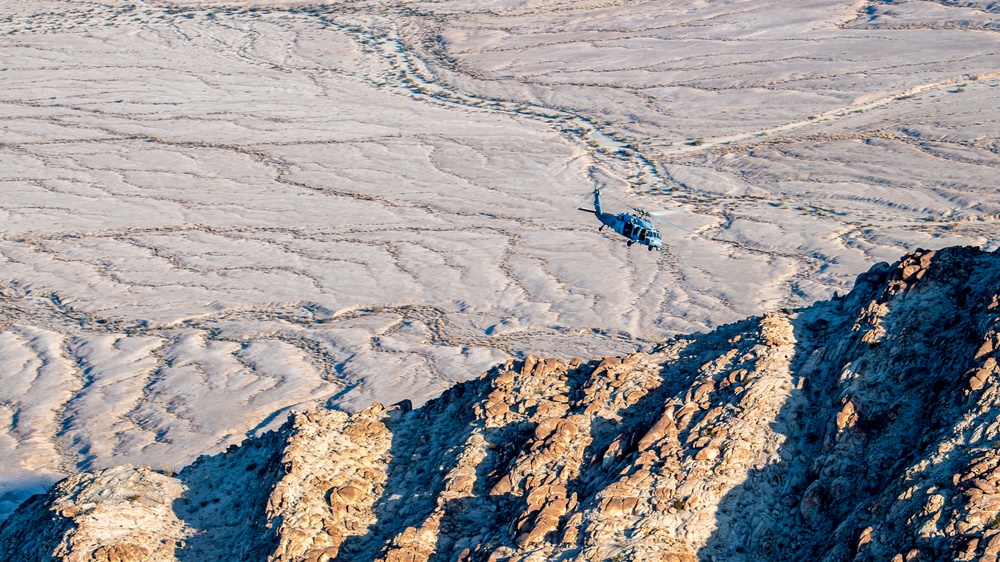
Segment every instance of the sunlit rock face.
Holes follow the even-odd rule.
[[[669,337],[710,330],[767,311],[801,307],[848,291],[857,273],[910,250],[958,245],[997,247],[997,68],[995,6],[987,2],[866,2],[761,0],[697,2],[484,1],[303,3],[291,2],[0,0],[0,457],[0,518],[70,474],[129,464],[173,472],[281,425],[289,413],[329,406],[351,413],[408,399],[416,406],[510,358],[624,356],[655,351]],[[599,227],[593,216],[578,212],[595,186],[603,188],[608,211],[664,211],[664,251],[652,254]],[[844,424],[864,414],[851,400]]]
[[[22,506],[0,529],[0,549],[9,559],[112,560],[478,560],[830,560],[986,560],[996,549],[1000,509],[1000,425],[995,421],[1000,395],[1000,253],[955,247],[912,252],[893,264],[880,263],[861,275],[851,293],[801,309],[775,312],[665,342],[651,352],[591,359],[545,359],[532,356],[504,363],[420,406],[375,404],[355,415],[325,408],[292,416],[280,429],[195,462],[174,476],[130,465],[73,476]]]

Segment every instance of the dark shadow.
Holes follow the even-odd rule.
[[[705,363],[718,358],[721,353],[712,342],[728,339],[753,327],[753,321],[749,320],[718,328],[712,338],[692,337],[679,358],[665,365],[658,374],[658,386],[650,389],[634,403],[616,412],[618,420],[592,415],[590,426],[590,444],[584,449],[581,459],[580,476],[565,483],[568,498],[575,495],[579,505],[564,515],[545,541],[565,547],[557,559],[572,559],[580,553],[572,541],[564,542],[565,525],[573,514],[597,508],[601,500],[596,496],[610,484],[630,475],[622,470],[633,465],[639,453],[637,446],[668,407],[684,401],[687,392],[701,375],[698,368]],[[532,528],[536,514],[527,512],[526,498],[505,493],[490,496],[491,490],[504,475],[511,473],[520,456],[540,442],[532,439],[536,424],[529,423],[524,426],[507,426],[484,431],[484,435],[495,448],[477,467],[477,477],[471,497],[448,501],[445,505],[447,513],[442,522],[442,531],[452,530],[451,536],[462,536],[467,544],[446,543],[441,534],[432,562],[453,562],[458,554],[465,562],[485,562],[498,546],[516,547],[518,521],[524,523],[524,528]],[[568,371],[565,382],[570,410],[561,417],[585,413],[585,395],[610,391],[624,383],[622,376],[612,376],[600,366],[600,361],[583,362]],[[500,544],[482,544],[471,540],[477,535],[500,538]],[[708,412],[698,411],[689,425],[696,425]],[[484,387],[481,391],[484,398],[490,389]],[[512,369],[519,372],[520,361]],[[548,473],[534,475],[544,479]]]
[[[770,427],[784,438],[778,461],[748,473],[747,479],[723,496],[716,517],[717,528],[697,555],[700,560],[754,561],[821,560],[829,562],[890,560],[895,554],[926,560],[952,560],[961,537],[949,537],[947,532],[924,534],[917,531],[925,521],[921,512],[932,493],[955,499],[962,496],[950,477],[966,467],[972,455],[958,447],[939,455],[935,471],[949,476],[944,480],[931,478],[931,468],[920,463],[936,454],[941,439],[953,431],[967,398],[965,375],[981,335],[949,340],[942,354],[942,332],[978,334],[976,313],[983,310],[991,295],[969,296],[971,249],[950,249],[938,253],[921,282],[902,283],[902,269],[880,264],[860,276],[851,294],[802,309],[792,322],[796,341],[791,367],[793,380],[800,381]],[[881,320],[887,331],[889,340],[863,339],[873,324],[863,316],[874,305],[885,304],[888,311]],[[935,290],[923,292],[923,287],[933,280]]]
[[[753,469],[719,501],[715,530],[697,556],[701,560],[754,561],[785,560],[865,561],[883,559],[885,553],[921,552],[925,559],[951,559],[956,543],[944,532],[922,538],[906,525],[933,492],[958,501],[963,494],[957,483],[915,478],[916,461],[930,458],[941,438],[955,429],[954,413],[967,410],[969,361],[996,315],[986,304],[999,289],[997,282],[970,279],[969,256],[958,250],[941,252],[922,279],[936,288],[925,293],[920,283],[903,283],[900,269],[878,266],[860,277],[853,292],[790,314],[794,340],[789,372],[793,386],[769,428],[783,439],[775,462]],[[343,540],[336,561],[365,561],[382,557],[393,539],[426,523],[435,510],[442,509],[436,548],[429,562],[452,562],[463,547],[471,548],[464,560],[482,562],[499,546],[515,546],[518,517],[525,517],[526,500],[496,487],[534,444],[535,422],[517,422],[487,429],[476,408],[484,408],[502,373],[522,370],[523,359],[474,380],[460,383],[417,410],[394,410],[385,421],[392,434],[384,493],[374,504],[376,523]],[[747,416],[732,375],[752,376],[760,318],[753,318],[670,342],[676,356],[659,367],[658,384],[610,416],[591,415],[590,443],[583,452],[579,477],[564,484],[579,503],[570,514],[598,508],[598,495],[610,484],[634,474],[648,433],[669,412],[677,422],[673,453],[664,448],[659,460],[675,462],[678,449],[685,460],[699,450],[691,433],[717,411],[742,410],[732,415]],[[280,521],[267,521],[267,501],[285,472],[282,462],[287,426],[228,449],[225,453],[200,458],[177,475],[188,491],[172,506],[176,515],[196,532],[175,553],[180,562],[219,560],[265,561],[275,552]],[[24,509],[18,525],[0,527],[0,559],[35,560],[38,542],[55,547],[70,527],[53,525],[43,509]],[[597,361],[572,366],[566,376],[568,414],[584,414],[584,398],[629,382],[599,371]],[[475,477],[469,497],[447,497],[445,477],[460,461],[474,432],[485,438],[485,455],[474,464]],[[947,474],[958,474],[974,454],[959,447],[936,456]],[[563,542],[568,513],[548,541],[563,547],[559,560],[576,556],[573,541]],[[687,509],[678,498],[647,498],[658,511]],[[889,339],[875,337],[873,310],[884,304],[889,310],[881,319]],[[39,537],[7,536],[15,529],[54,529]],[[916,498],[911,505],[895,501],[908,488]],[[21,557],[17,544],[30,538],[31,554]],[[696,396],[709,378],[715,382],[707,398]],[[35,495],[25,505],[39,507],[52,498]],[[530,417],[539,404],[518,403]],[[622,560],[631,560],[635,552],[623,552]],[[878,553],[865,542],[881,545]],[[701,401],[705,406],[681,409]]]
[[[456,499],[448,499],[445,503],[441,527],[444,532],[439,535],[435,550],[428,562],[454,562],[457,547],[470,548],[466,562],[476,562],[485,561],[496,547],[513,544],[513,522],[510,517],[525,500],[510,493],[491,494],[492,490],[504,476],[510,473],[520,454],[527,449],[532,437],[535,423],[531,427],[511,426],[487,429],[483,434],[489,444],[496,445],[489,452],[486,458],[476,466],[476,480],[470,496]],[[473,543],[470,539],[476,535],[509,537],[508,541],[503,543],[479,542]],[[456,546],[453,536],[458,536],[469,544]]]
[[[591,420],[591,444],[584,450],[581,477],[569,483],[568,491],[578,495],[581,510],[596,508],[596,496],[607,484],[629,474],[622,474],[622,470],[633,464],[639,454],[638,445],[671,404],[683,402],[686,392],[699,377],[698,368],[707,361],[715,359],[721,352],[713,346],[705,344],[699,336],[693,336],[681,357],[662,366],[659,374],[660,384],[650,390],[633,404],[617,412],[620,421],[597,416]],[[746,329],[749,321],[743,321],[718,328],[714,333],[740,333]],[[610,384],[607,380],[600,382],[595,378],[603,375],[590,375],[584,384]],[[705,413],[699,412],[699,418]]]
[[[27,476],[13,475],[11,481],[6,483],[5,491],[0,496],[0,517],[5,518],[9,516],[28,500],[37,495],[45,495],[60,478],[51,474],[31,474]],[[0,520],[0,528],[3,524],[3,520]]]
[[[341,545],[336,560],[341,561],[373,560],[383,554],[389,543],[409,527],[420,528],[438,506],[438,498],[444,490],[447,470],[455,465],[467,442],[476,427],[474,409],[477,401],[484,401],[490,387],[490,379],[477,379],[457,384],[439,397],[428,402],[418,409],[402,414],[396,419],[384,420],[393,435],[385,490],[389,491],[378,498],[374,506],[377,522],[364,533],[347,537]],[[440,423],[449,419],[453,423]]]
[[[278,482],[285,474],[281,461],[285,446],[284,428],[247,441],[240,446],[232,445],[224,453],[201,457],[176,475],[187,489],[183,497],[174,502],[173,510],[194,532],[175,553],[178,562],[198,562],[216,560],[239,560],[247,562],[265,562],[278,545],[275,531],[280,525],[273,522],[269,528],[266,512],[268,499]]]
[[[792,540],[801,529],[802,517],[793,517],[791,521],[774,513],[787,514],[796,509],[809,485],[812,461],[820,455],[824,437],[823,432],[838,410],[819,405],[830,394],[832,370],[810,376],[806,381],[800,381],[812,346],[822,346],[827,334],[840,334],[844,326],[830,322],[836,313],[827,316],[824,312],[831,305],[824,303],[799,312],[799,318],[791,321],[795,342],[795,352],[791,360],[790,371],[791,379],[798,383],[770,426],[771,430],[787,438],[778,454],[781,460],[758,470],[750,470],[744,482],[731,490],[721,499],[716,519],[716,529],[698,555],[699,560],[756,561],[772,560],[784,551],[794,560],[819,560],[826,546],[806,545],[805,549],[780,542]],[[828,534],[832,529],[823,521],[817,528]],[[789,529],[780,529],[780,525],[790,525]]]
[[[578,545],[563,540],[569,518],[574,514],[597,508],[601,500],[596,496],[609,485],[630,475],[631,471],[622,472],[626,467],[633,466],[639,452],[636,446],[668,408],[684,402],[687,394],[700,376],[699,367],[726,352],[718,349],[717,342],[727,340],[754,327],[754,320],[747,320],[718,328],[711,337],[692,336],[678,358],[663,366],[657,375],[659,385],[650,389],[634,403],[616,412],[617,420],[597,415],[591,417],[589,436],[591,440],[581,456],[580,476],[565,483],[568,498],[575,495],[579,505],[563,516],[559,524],[545,540],[550,543],[563,545],[564,549],[558,556],[559,560],[570,559],[579,554]],[[457,558],[467,562],[485,562],[498,546],[516,547],[519,520],[529,529],[533,526],[535,513],[527,513],[526,498],[508,493],[489,495],[502,476],[511,473],[521,454],[532,454],[528,451],[538,443],[534,438],[535,422],[484,430],[483,435],[494,448],[476,467],[476,481],[470,497],[447,501],[437,548],[429,562],[453,562]],[[590,361],[571,367],[566,375],[567,397],[570,410],[561,417],[584,413],[586,405],[585,396],[613,390],[624,384],[623,375],[612,376],[600,366],[601,361]],[[689,425],[694,427],[708,413],[701,410],[695,413]],[[474,542],[477,535],[503,541],[498,544]],[[456,544],[445,538],[446,534],[463,537],[464,544]],[[485,385],[478,390],[482,402],[491,390]],[[522,361],[514,364],[512,370],[520,372]],[[524,483],[516,483],[516,487],[524,489]],[[678,437],[685,440],[687,430]],[[543,478],[548,473],[534,475]],[[369,555],[358,560],[370,560]]]
[[[517,525],[519,518],[532,515],[524,513],[527,499],[495,488],[503,479],[514,472],[514,468],[524,455],[528,454],[536,443],[535,436],[536,422],[524,422],[483,430],[483,435],[489,445],[489,453],[476,467],[476,478],[470,497],[447,501],[446,514],[442,522],[453,536],[461,536],[462,544],[457,544],[444,537],[439,537],[436,550],[429,562],[486,562],[497,548],[502,546],[515,547],[517,538]],[[569,367],[566,383],[569,388],[567,396],[570,405],[580,398],[583,384],[598,362],[591,362]],[[521,372],[525,362],[519,359],[510,369],[515,372]],[[537,404],[527,408],[526,415],[533,416],[537,413]],[[510,486],[523,488],[523,482],[510,482]],[[484,541],[473,540],[477,535],[492,538]]]
[[[49,562],[54,559],[52,554],[73,526],[72,519],[54,515],[48,508],[55,499],[55,494],[51,492],[47,494],[36,494],[25,501],[0,527],[0,560],[31,562]]]
[[[666,347],[653,351],[676,350],[677,357],[662,364],[658,373],[659,385],[649,389],[632,404],[615,412],[615,418],[593,416],[590,423],[590,443],[583,453],[580,477],[567,483],[568,492],[577,496],[579,504],[573,511],[579,513],[600,509],[600,504],[608,498],[600,495],[607,487],[626,480],[640,470],[638,461],[645,449],[652,449],[664,454],[651,470],[659,472],[674,470],[663,464],[673,453],[662,450],[668,440],[681,447],[685,459],[697,452],[686,444],[692,430],[699,426],[711,413],[709,409],[697,408],[687,413],[684,423],[655,437],[651,432],[660,420],[675,416],[683,405],[693,403],[693,391],[707,378],[701,369],[710,362],[725,361],[724,356],[734,347],[749,347],[754,344],[744,336],[757,329],[759,318],[752,318],[719,327],[710,333],[687,336],[668,343]],[[619,377],[597,372],[589,375],[580,384],[580,395],[587,386],[589,393],[601,392],[600,386],[618,388],[622,381]],[[723,407],[739,399],[730,391],[712,391],[711,407]],[[563,542],[564,550],[557,560],[575,560],[584,544]],[[617,560],[647,559],[639,550],[628,547],[620,551]],[[730,366],[721,369],[724,374],[743,366],[740,358],[750,349],[742,349]],[[739,341],[738,335],[745,337],[739,345],[730,342]],[[633,530],[625,530],[628,538]],[[662,511],[664,507],[659,505],[654,508]]]

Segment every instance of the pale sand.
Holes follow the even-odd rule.
[[[856,274],[913,248],[968,244],[996,248],[1000,44],[990,4],[799,2],[789,11],[787,2],[409,2],[409,10],[374,2],[345,3],[318,10],[290,2],[279,8],[142,2],[0,2],[0,400],[0,518],[30,493],[73,471],[129,462],[174,469],[282,421],[287,410],[326,403],[349,410],[409,398],[418,403],[516,353],[563,356],[621,354],[680,333],[703,330],[769,309],[800,306],[849,288]],[[665,227],[662,254],[631,247],[580,212],[596,182],[605,188],[608,209],[684,210],[667,218],[701,236]]]

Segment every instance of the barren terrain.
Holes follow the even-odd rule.
[[[953,247],[907,253],[895,264],[879,263],[860,275],[852,292],[805,307],[751,317],[704,333],[676,336],[647,352],[588,360],[528,357],[509,360],[415,408],[378,404],[353,414],[322,408],[293,415],[281,428],[199,459],[174,475],[131,464],[76,474],[28,501],[0,525],[0,558],[29,562],[189,562],[211,560],[250,562],[776,562],[788,561],[851,562],[998,561],[1000,545],[1000,253]]]
[[[283,3],[0,1],[0,451],[0,515],[67,474],[129,462],[174,470],[284,420],[288,410],[326,403],[350,411],[408,398],[420,403],[508,358],[526,354],[588,357],[647,349],[675,333],[703,331],[764,310],[804,305],[850,288],[857,274],[908,249],[963,244],[997,248],[1000,68],[995,5],[984,2],[859,2],[754,0],[721,2],[596,2],[494,1]],[[596,184],[605,188],[609,208],[681,211],[668,219],[699,234],[664,227],[664,252],[651,254],[598,229],[593,217],[576,211]]]

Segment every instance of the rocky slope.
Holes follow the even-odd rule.
[[[1000,549],[1000,457],[997,354],[1000,347],[1000,255],[966,247],[910,253],[894,265],[878,264],[859,277],[852,293],[802,310],[777,312],[667,342],[650,354],[568,361],[530,357],[501,365],[413,411],[405,403],[389,407],[377,404],[355,415],[327,410],[296,414],[281,430],[198,461],[174,476],[131,465],[74,476],[27,502],[0,529],[2,559],[88,561],[167,560],[353,561],[648,560],[996,560]]]

